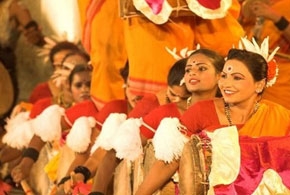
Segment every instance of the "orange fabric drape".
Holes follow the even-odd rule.
[[[135,93],[156,93],[166,86],[167,74],[175,59],[166,51],[165,47],[171,49],[176,48],[178,53],[184,48],[194,49],[198,43],[203,47],[216,50],[225,56],[227,52],[245,33],[237,21],[237,13],[239,9],[239,3],[234,3],[228,14],[225,18],[214,20],[204,20],[196,16],[184,16],[176,18],[171,18],[170,21],[162,25],[156,25],[144,17],[140,16],[125,19],[121,19],[118,14],[119,12],[118,1],[112,0],[106,0],[94,16],[91,22],[90,40],[86,38],[90,43],[90,52],[94,68],[91,91],[98,108],[105,103],[113,99],[124,97],[121,86],[123,82],[119,73],[119,69],[124,66],[127,59],[129,60],[129,80],[130,86]],[[81,12],[88,11],[88,7],[95,1],[79,1]],[[84,25],[88,24],[87,18],[82,19]],[[81,17],[88,17],[83,13],[81,13]]]
[[[286,109],[281,106],[277,106],[277,104],[276,103],[265,100],[263,100],[257,112],[253,116],[239,131],[239,135],[244,136],[256,137],[269,136],[282,136],[289,135],[290,131],[290,111]],[[264,120],[266,119],[272,119],[270,120]]]
[[[290,58],[280,58],[277,54],[275,58],[279,67],[279,71],[276,83],[272,86],[266,89],[263,97],[270,100],[280,104],[289,109],[290,109],[290,102],[289,104],[290,96]],[[275,26],[272,21],[265,20],[264,25],[262,29],[261,36],[260,40],[262,40],[269,35],[269,47],[273,50],[278,46],[281,48],[277,51],[289,55],[290,51],[290,42],[286,40],[283,36],[282,32],[278,30]],[[290,11],[289,13],[290,1],[288,0],[274,0],[272,6],[272,8],[280,13],[290,21]],[[253,26],[244,26],[247,31],[248,37],[252,37],[252,30]]]
[[[119,71],[125,64],[127,60],[127,56],[124,45],[123,22],[118,13],[118,2],[114,0],[85,1],[79,0],[81,16],[86,18],[82,19],[84,27],[88,27],[85,25],[91,25],[90,31],[83,35],[90,36],[83,39],[86,40],[85,46],[89,51],[91,57],[91,61],[94,68],[91,89],[91,93],[98,108],[100,109],[105,103],[115,99],[119,99],[124,98],[124,91],[122,88],[123,83],[124,83]],[[89,46],[86,44],[89,39]],[[94,10],[97,13],[93,13]],[[96,4],[98,5],[91,5]]]

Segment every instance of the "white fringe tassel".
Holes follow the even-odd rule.
[[[20,150],[28,146],[34,134],[34,133],[31,126],[31,122],[29,118],[29,116],[30,112],[21,112],[18,114],[13,118],[6,120],[7,124],[5,126],[5,130],[8,132],[2,137],[2,142],[13,148],[19,149]]]
[[[115,134],[120,125],[126,120],[126,114],[122,113],[111,113],[106,119],[103,124],[101,132],[98,137],[97,137],[93,146],[91,150],[91,154],[98,148],[100,147],[106,150],[108,150],[112,149],[111,138],[116,135]]]
[[[184,145],[188,140],[188,138],[183,135],[179,130],[179,128],[180,124],[178,119],[176,118],[164,118],[160,123],[159,127],[158,127],[154,137],[153,136],[152,143],[153,144],[155,151],[155,157],[160,160],[162,160],[169,163],[175,159],[179,159],[181,155]]]
[[[61,107],[57,105],[53,105],[48,107],[40,114],[34,119],[32,119],[32,126],[35,134],[39,136],[44,142],[47,142],[52,141],[61,137],[61,118],[64,114],[64,108]]]
[[[116,152],[116,156],[121,159],[123,159],[123,158],[127,160],[133,161],[139,157],[142,153],[143,152],[142,147],[140,135],[140,127],[142,123],[141,119],[131,118],[127,120],[123,123],[122,123],[112,140],[113,148],[114,148]]]
[[[96,120],[92,117],[79,117],[74,123],[69,133],[66,138],[66,142],[67,146],[71,148],[74,152],[80,152],[78,153],[84,152],[86,151],[91,141],[91,137],[92,129],[96,124]]]

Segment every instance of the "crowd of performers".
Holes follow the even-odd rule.
[[[26,194],[87,194],[91,195],[114,194],[135,194],[139,195],[162,194],[290,194],[290,136],[290,113],[288,100],[290,96],[289,65],[290,28],[289,24],[290,16],[287,9],[288,1],[282,0],[271,2],[257,1],[233,2],[224,15],[218,19],[209,19],[197,15],[167,18],[165,9],[158,10],[163,17],[134,17],[121,20],[117,14],[112,12],[117,5],[115,1],[98,1],[101,10],[96,8],[94,17],[87,15],[84,31],[90,29],[90,36],[82,41],[86,52],[70,42],[60,42],[51,49],[49,58],[55,72],[47,82],[39,84],[32,93],[28,103],[21,103],[15,106],[10,116],[6,118],[5,133],[1,141],[1,165],[4,173],[0,187],[0,193],[8,193],[18,189]],[[106,21],[101,29],[93,25],[105,17]],[[80,1],[80,8],[90,7],[92,2]],[[242,3],[244,7],[240,14],[239,7]],[[145,16],[149,13],[139,8]],[[117,91],[106,93],[118,87]]]

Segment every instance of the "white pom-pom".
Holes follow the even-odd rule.
[[[14,117],[15,118],[9,119],[7,120],[7,124],[5,126],[7,133],[3,136],[2,141],[4,143],[8,145],[13,148],[20,149],[20,150],[28,146],[34,134],[34,133],[31,126],[31,122],[29,119],[29,112],[21,112]]]
[[[174,160],[174,159],[178,159],[181,155],[184,145],[188,140],[188,138],[183,135],[179,130],[180,126],[179,120],[176,118],[164,118],[160,123],[160,124],[152,140],[152,143],[154,147],[155,151],[155,157],[160,160],[162,160],[166,162],[170,162]]]
[[[139,157],[142,153],[143,152],[142,147],[142,145],[140,135],[140,127],[142,123],[141,119],[137,119],[131,118],[129,119],[128,119],[123,123],[121,125],[113,138],[112,142],[113,148],[114,148],[116,152],[116,156],[121,159],[123,159],[123,158],[128,160],[133,161]]]
[[[91,141],[91,137],[92,129],[96,124],[96,120],[92,117],[79,117],[74,123],[69,133],[66,138],[66,142],[67,146],[71,148],[74,152],[80,152],[78,153],[84,152],[86,151]]]
[[[103,124],[101,132],[97,138],[96,139],[95,143],[92,148],[91,151],[92,154],[97,148],[101,147],[106,150],[108,150],[112,149],[111,139],[115,134],[115,133],[119,127],[126,119],[126,114],[122,113],[111,113],[106,119],[104,123]]]
[[[43,112],[34,119],[32,119],[32,126],[35,134],[39,136],[44,142],[52,141],[61,137],[61,118],[64,114],[64,108],[61,107],[57,105],[54,105],[47,107]]]

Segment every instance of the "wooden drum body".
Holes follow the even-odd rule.
[[[201,195],[206,195],[209,188],[208,175],[209,177],[211,162],[211,145],[208,139],[201,139],[199,136],[195,135],[190,139],[190,141],[185,144],[182,155],[180,159],[179,174],[179,188],[180,194]]]

